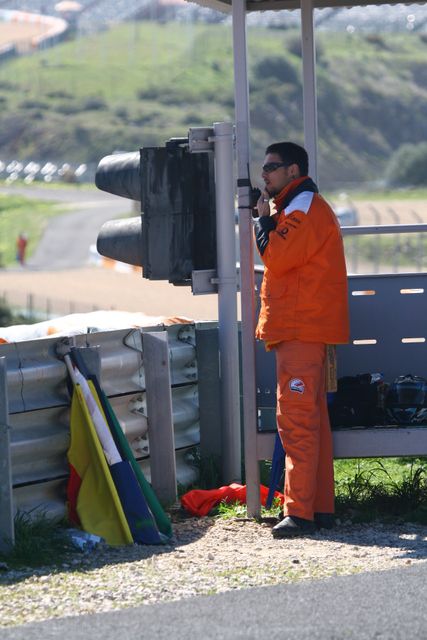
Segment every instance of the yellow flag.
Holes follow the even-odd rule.
[[[81,482],[78,490],[75,507],[83,529],[88,532],[103,537],[108,544],[115,545],[132,544],[133,539],[103,451],[90,415],[81,389],[79,385],[75,385],[72,398],[70,426],[71,436],[71,442],[68,455],[72,476],[77,475]]]

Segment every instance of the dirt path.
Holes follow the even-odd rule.
[[[0,296],[4,296],[13,306],[27,307],[30,294],[33,308],[47,314],[64,315],[73,312],[85,312],[95,309],[115,309],[125,311],[136,311],[155,316],[163,315],[168,316],[175,315],[187,317],[198,320],[218,319],[217,299],[215,295],[193,296],[189,287],[175,287],[165,282],[154,282],[143,279],[140,270],[123,272],[97,267],[84,266],[80,268],[57,271],[41,271],[25,269],[0,270]],[[369,202],[357,202],[361,224],[389,224],[394,222],[393,215],[397,214],[401,223],[414,223],[418,221],[427,221],[427,201],[412,201]]]
[[[360,225],[414,224],[423,222],[427,222],[427,201],[419,200],[411,200],[372,201],[364,200],[357,201],[356,206],[358,212]]]
[[[33,271],[24,269],[18,270],[0,271],[0,296],[4,295],[11,305],[27,307],[29,293],[33,296],[32,303],[34,308],[42,312],[49,307],[54,315],[63,315],[73,312],[83,312],[98,309],[115,309],[123,311],[137,311],[154,316],[164,315],[168,316],[177,315],[199,320],[218,319],[217,295],[193,296],[189,287],[175,287],[166,282],[154,282],[143,279],[140,272],[121,273],[113,270],[96,267],[85,267],[80,269],[57,271]]]

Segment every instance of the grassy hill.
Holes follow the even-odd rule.
[[[63,207],[54,202],[48,202],[41,200],[30,199],[19,195],[7,195],[0,192],[0,268],[16,263],[16,240],[19,234],[24,232],[29,236],[29,241],[26,254],[27,258],[32,254],[51,218],[63,212]]]
[[[230,27],[226,25],[141,23],[124,24],[106,32],[69,42],[25,58],[4,62],[0,67],[0,135],[1,157],[82,162],[96,162],[114,149],[133,150],[140,146],[161,145],[168,137],[185,135],[190,126],[206,126],[215,121],[234,118],[232,44]],[[426,38],[415,33],[378,35],[321,33],[317,35],[318,70],[320,177],[323,185],[332,188],[345,183],[371,182],[381,178],[390,156],[403,143],[427,140],[427,119],[424,114],[427,96]],[[265,146],[273,140],[287,138],[302,142],[302,84],[299,33],[291,30],[256,28],[248,31],[253,157],[257,164],[261,161]]]

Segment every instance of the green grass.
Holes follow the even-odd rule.
[[[171,29],[166,33],[161,29],[155,38],[148,28],[136,31],[127,25],[109,32],[67,43],[29,57],[23,57],[13,62],[7,71],[0,69],[0,89],[4,110],[19,117],[31,112],[38,135],[31,135],[30,127],[26,125],[20,130],[20,149],[26,156],[39,154],[71,158],[79,145],[81,161],[88,159],[94,160],[116,148],[125,148],[130,134],[136,141],[137,133],[144,121],[150,130],[166,126],[166,119],[149,97],[142,107],[138,92],[144,90],[148,97],[154,81],[173,85],[173,75],[179,72],[170,64],[173,57],[179,62],[189,45]],[[87,150],[103,136],[105,148],[97,148],[90,159]],[[179,71],[186,68],[182,65],[178,65]]]
[[[407,521],[427,524],[427,458],[375,458],[373,459],[350,459],[334,461],[335,474],[336,516],[344,522],[350,521],[354,523],[377,521],[393,523]],[[228,518],[243,518],[247,516],[246,505],[222,502],[213,512],[219,517]],[[261,518],[280,517],[281,509],[279,501],[275,500],[271,510],[261,509]],[[264,462],[261,466],[261,482],[267,485],[271,462]]]
[[[36,512],[18,512],[14,520],[15,534],[15,544],[11,550],[0,552],[0,561],[6,563],[9,569],[27,567],[33,567],[56,564],[60,564],[64,559],[74,548],[62,523],[48,518],[43,511]]]
[[[13,189],[16,187],[23,190],[28,188],[28,191],[35,189],[43,191],[69,190],[86,191],[93,191],[98,192],[98,190],[94,183],[86,182],[68,182],[61,180],[49,182],[45,182],[44,180],[37,180],[31,183],[26,183],[23,179],[19,178],[13,182],[13,186],[4,179],[0,179],[0,188]]]
[[[375,470],[375,476],[377,483],[383,481],[386,475],[394,481],[399,482],[410,470],[413,465],[427,469],[427,458],[411,458],[403,457],[401,458],[373,458],[351,459],[342,459],[334,461],[335,478],[338,487],[345,481],[359,473]]]
[[[367,522],[378,519],[386,522],[409,521],[427,524],[427,459],[390,458],[392,459],[368,459],[335,461],[336,481],[336,499],[337,513],[343,518],[348,518],[354,522]]]
[[[161,127],[166,133],[171,122],[177,124],[192,113],[199,120],[201,106],[207,119],[230,116],[233,91],[232,65],[227,62],[231,52],[231,29],[218,29],[213,25],[195,25],[190,28],[175,24],[157,25],[151,22],[120,25],[108,31],[57,46],[29,57],[23,57],[10,63],[8,70],[0,68],[0,86],[8,108],[32,108],[44,112],[51,111],[53,117],[63,121],[62,113],[84,130],[103,128],[110,122],[119,133],[121,127],[127,129],[138,128],[141,144],[147,139],[147,131]],[[218,106],[227,101],[230,103],[227,109]],[[175,125],[175,135],[181,135]],[[214,109],[210,103],[217,103]]]
[[[427,524],[427,458],[400,458],[370,458],[334,460],[336,507],[336,514],[342,521],[367,522],[377,519],[384,521],[412,521]],[[220,486],[220,464],[216,458],[201,458],[199,448],[194,446],[189,461],[198,473],[198,478],[192,488],[205,489],[212,489]],[[222,502],[211,513],[224,518],[247,517],[246,505],[233,502]],[[261,484],[268,487],[272,461],[261,461],[259,467]],[[271,510],[262,507],[261,518],[280,517],[281,509],[279,501],[275,499]]]
[[[170,137],[186,135],[189,126],[209,126],[215,121],[234,120],[232,41],[230,24],[192,24],[139,22],[118,25],[107,31],[60,44],[52,48],[7,62],[0,67],[0,142],[3,154],[23,158],[35,157],[68,162],[95,162],[115,149],[133,150],[141,146],[161,145]],[[357,33],[352,35],[320,32],[317,37],[318,57],[319,168],[321,185],[347,184],[380,179],[391,153],[404,142],[415,142],[427,135],[424,114],[427,88],[421,68],[425,47],[417,34],[389,34],[373,38]],[[248,29],[248,53],[253,161],[253,180],[257,179],[265,146],[273,140],[289,137],[302,142],[302,69],[300,53],[300,33],[296,30],[283,30],[256,27]]]
[[[0,194],[0,261],[2,266],[10,265],[16,262],[16,240],[19,233],[24,232],[27,234],[29,239],[27,251],[27,257],[31,255],[38,243],[46,226],[51,218],[56,216],[63,211],[59,205],[51,202],[46,202],[39,200],[35,200],[16,195],[11,196]]]
[[[358,259],[365,260],[373,263],[377,262],[382,265],[388,265],[397,264],[400,266],[421,265],[425,262],[425,258],[427,251],[427,239],[424,233],[412,234],[387,235],[377,236],[373,235],[369,236],[348,236],[344,238],[344,243],[346,255],[350,257],[356,255]]]
[[[108,31],[57,46],[29,57],[21,58],[12,63],[13,84],[26,86],[26,99],[52,100],[58,104],[90,98],[101,98],[112,104],[124,106],[136,101],[138,92],[146,92],[162,86],[166,95],[170,96],[177,90],[188,97],[205,92],[212,95],[218,89],[225,87],[227,73],[232,88],[232,68],[226,64],[219,70],[205,67],[207,57],[220,56],[223,61],[231,54],[231,29],[218,29],[213,25],[194,25],[190,27],[174,24],[159,25],[151,22],[120,25]],[[2,70],[0,74],[0,80],[10,81],[10,74]]]
[[[247,518],[247,508],[245,504],[241,504],[237,502],[221,502],[213,512],[216,515],[225,519],[240,518]],[[271,509],[266,509],[265,507],[261,507],[261,518],[270,518],[272,517],[279,518],[282,512],[282,508],[279,499],[274,499]]]

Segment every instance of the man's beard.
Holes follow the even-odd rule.
[[[277,189],[271,188],[267,188],[266,186],[265,191],[269,194],[270,198],[272,198],[278,195],[279,191]]]

